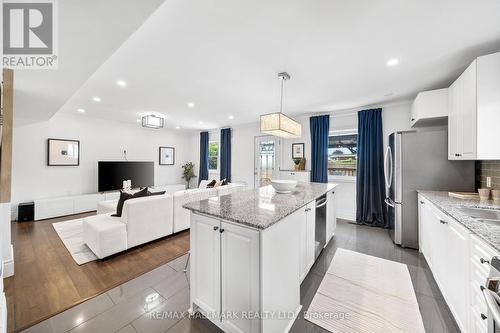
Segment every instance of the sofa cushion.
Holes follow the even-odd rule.
[[[142,197],[148,196],[148,189],[147,187],[133,194],[128,193],[124,191],[120,191],[120,197],[117,204],[116,213],[111,216],[117,217],[121,217],[124,203],[127,200]]]

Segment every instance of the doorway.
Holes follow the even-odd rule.
[[[279,152],[280,143],[279,138],[272,136],[256,136],[254,146],[255,150],[254,154],[255,158],[254,181],[254,187],[257,188],[271,184],[270,183],[271,179],[278,178],[280,156]]]

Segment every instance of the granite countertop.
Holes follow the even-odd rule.
[[[274,188],[270,185],[256,189],[241,191],[230,194],[198,201],[186,203],[183,207],[194,212],[200,213],[262,230],[267,228],[324,194],[335,188],[338,184],[311,183],[299,182],[293,192],[286,194],[280,194],[275,192]]]
[[[456,220],[496,250],[500,251],[500,224],[496,225],[479,221],[457,210],[458,207],[462,206],[474,208],[483,208],[500,210],[500,203],[491,200],[483,201],[476,199],[461,199],[449,197],[448,192],[432,191],[417,191],[420,194],[438,207],[442,211]]]

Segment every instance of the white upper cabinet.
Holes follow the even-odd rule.
[[[500,159],[500,131],[498,131],[498,125],[500,121],[500,52],[489,55],[478,57],[450,87],[448,93],[448,125],[449,137],[448,158],[455,160],[469,160]]]
[[[415,127],[428,125],[445,124],[445,119],[448,115],[448,110],[447,106],[448,100],[448,88],[440,89],[429,91],[420,92],[417,96],[412,105],[410,123],[411,127]]]

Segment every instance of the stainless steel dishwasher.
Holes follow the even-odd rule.
[[[326,244],[326,228],[327,208],[328,196],[325,194],[316,199],[316,214],[315,219],[316,217],[315,226],[315,259],[317,259]]]

